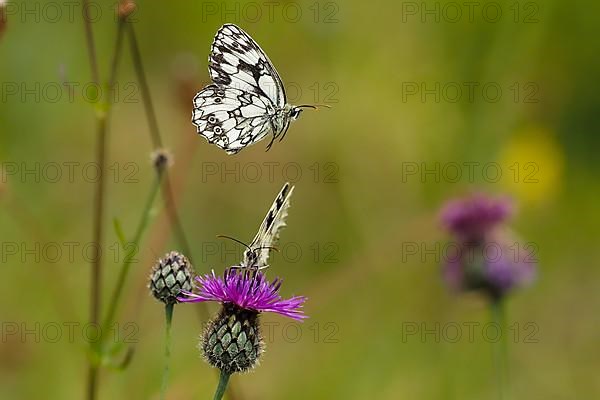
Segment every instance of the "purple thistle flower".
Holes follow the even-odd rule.
[[[536,261],[530,251],[528,251],[527,246],[523,246],[519,243],[513,240],[497,238],[499,239],[493,242],[495,247],[499,250],[487,256],[485,262],[484,278],[493,288],[499,294],[503,294],[512,289],[519,286],[524,286],[530,283],[534,280],[536,272]]]
[[[484,290],[493,298],[500,298],[513,288],[526,285],[532,281],[535,275],[536,262],[521,244],[510,235],[505,233],[500,226],[512,212],[511,203],[505,199],[493,198],[483,194],[476,194],[465,198],[451,201],[444,206],[441,215],[442,224],[457,238],[456,247],[459,251],[447,259],[443,268],[443,275],[446,282],[451,288],[459,290]]]
[[[476,241],[482,240],[487,233],[509,217],[512,212],[512,203],[507,199],[493,198],[483,194],[475,194],[464,198],[453,200],[447,203],[442,210],[441,215],[442,224],[451,232],[464,239]]]
[[[235,268],[229,268],[225,272],[223,277],[215,275],[214,271],[209,275],[195,277],[195,292],[183,292],[184,296],[178,299],[182,302],[194,302],[217,301],[223,303],[231,303],[243,309],[259,312],[273,312],[297,320],[302,320],[307,317],[301,309],[307,298],[298,295],[288,299],[282,299],[278,292],[283,281],[277,277],[272,283],[268,281],[262,272],[243,271]]]
[[[209,322],[202,337],[200,347],[208,363],[227,374],[247,371],[256,366],[264,348],[258,316],[262,312],[273,312],[300,321],[307,317],[302,310],[306,298],[300,295],[285,300],[278,294],[282,281],[278,278],[271,282],[267,280],[263,272],[252,270],[247,270],[231,267],[225,271],[224,276],[218,276],[213,272],[209,275],[195,277],[194,292],[185,292],[177,299],[182,302],[194,302],[217,301],[223,305],[219,314]]]
[[[483,243],[461,243],[459,252],[446,260],[443,270],[444,279],[451,288],[457,290],[469,290],[484,289],[495,298],[500,297],[516,287],[525,286],[535,278],[536,262],[526,250],[517,242],[511,241],[507,238],[491,237]]]

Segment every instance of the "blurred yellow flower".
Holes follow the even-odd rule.
[[[561,148],[551,131],[543,127],[537,126],[530,126],[517,132],[506,144],[501,150],[499,156],[499,164],[504,167],[501,181],[508,191],[514,194],[521,202],[534,205],[543,203],[552,198],[560,191],[561,181],[564,165],[564,156]]]

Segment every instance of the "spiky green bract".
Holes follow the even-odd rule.
[[[257,363],[264,349],[259,324],[259,314],[255,311],[241,308],[232,303],[224,303],[220,312],[208,325],[202,337],[201,349],[207,361],[213,366],[228,374],[245,372],[253,368]]]

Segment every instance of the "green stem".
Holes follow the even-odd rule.
[[[216,391],[214,396],[214,400],[221,400],[226,390],[227,385],[230,377],[230,374],[225,372],[221,370],[220,375],[219,383]]]
[[[163,147],[157,119],[154,107],[152,102],[144,68],[134,28],[131,24],[127,26],[130,40],[130,46],[133,64],[140,86],[140,90],[146,112],[153,144],[154,148],[161,148]]]
[[[498,398],[502,400],[506,397],[509,382],[508,375],[508,361],[507,328],[505,318],[505,314],[503,301],[500,299],[492,299],[491,306],[492,320],[499,327],[500,333],[500,338],[498,342],[494,343],[493,350],[493,355],[497,379],[498,389]]]
[[[168,303],[165,307],[166,325],[165,348],[165,364],[162,379],[160,400],[164,400],[166,397],[166,391],[168,382],[169,372],[170,351],[171,335],[171,329],[172,319],[174,307],[174,303]]]
[[[92,79],[94,83],[99,84],[99,76],[97,58],[95,45],[93,35],[92,25],[91,20],[89,16],[89,10],[90,4],[89,0],[82,0],[83,15],[84,21],[85,33],[88,52],[89,61],[91,69]]]
[[[94,201],[93,224],[93,241],[96,245],[95,255],[92,258],[91,268],[90,299],[90,321],[93,325],[98,322],[100,312],[101,276],[101,269],[100,252],[97,250],[100,244],[102,236],[102,223],[104,200],[104,193],[103,170],[105,163],[105,124],[103,120],[98,117],[97,128],[96,161],[100,167],[101,174],[95,189]],[[85,34],[92,77],[92,81],[97,85],[99,82],[99,76],[97,58],[91,22],[89,15],[89,0],[82,0]],[[96,400],[97,388],[98,368],[94,361],[89,359],[87,378],[86,395],[89,400]]]
[[[136,252],[128,252],[126,255],[120,270],[116,285],[112,296],[111,297],[111,302],[109,306],[109,310],[103,324],[103,332],[108,330],[114,320],[116,313],[122,294],[125,282]],[[152,208],[154,202],[161,185],[162,175],[158,175],[157,178],[153,184],[143,210],[141,218],[138,225],[132,242],[134,246],[134,249],[138,249],[141,238],[149,222]]]
[[[108,95],[102,102],[107,106],[96,112],[97,132],[96,155],[96,161],[100,169],[100,176],[96,187],[94,200],[93,235],[93,241],[96,245],[91,264],[90,315],[91,324],[97,324],[100,318],[101,310],[102,262],[100,249],[102,244],[104,211],[105,207],[105,182],[104,178],[106,166],[107,150],[108,123],[110,103],[113,88],[121,53],[123,33],[122,24],[119,24],[114,52],[111,64],[111,71],[108,83]],[[92,79],[94,83],[99,84],[99,75],[96,50],[93,37],[93,32],[89,15],[89,0],[83,0],[83,11],[86,40],[92,73]],[[90,359],[88,367],[87,396],[88,400],[93,400],[97,397],[98,375],[98,366],[95,360]]]

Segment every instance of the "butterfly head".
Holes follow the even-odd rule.
[[[291,109],[289,115],[292,120],[296,120],[299,116],[303,110],[299,108],[295,107]]]
[[[257,249],[251,250],[253,249],[249,249],[245,251],[245,258],[247,266],[248,267],[252,267],[256,265],[258,261],[258,254]]]
[[[294,121],[299,118],[300,115],[305,107],[306,106],[295,106],[291,105],[286,105],[282,110],[282,114],[284,115],[284,119],[286,116],[288,120]]]

